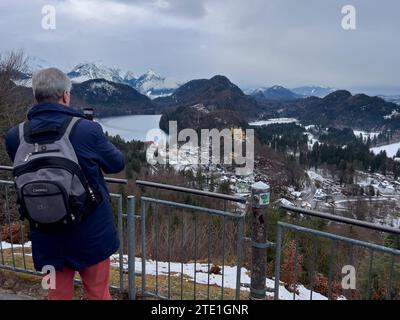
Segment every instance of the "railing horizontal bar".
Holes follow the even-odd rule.
[[[247,199],[242,197],[235,196],[224,194],[200,190],[177,186],[162,184],[153,182],[138,180],[136,180],[136,185],[146,187],[168,190],[187,193],[203,196],[220,199],[231,201],[233,202],[246,203]]]
[[[379,231],[400,235],[400,230],[392,227],[383,226],[368,222],[344,217],[330,214],[316,211],[312,210],[304,209],[286,205],[280,205],[280,208],[289,211],[310,216],[316,217],[333,221],[352,225]]]
[[[118,199],[122,197],[122,195],[120,194],[113,193],[109,193],[110,197],[113,198],[114,198]]]
[[[304,233],[316,235],[318,236],[336,240],[367,248],[395,255],[400,255],[400,250],[398,250],[371,243],[369,243],[362,241],[350,238],[348,238],[329,233],[307,228],[301,226],[290,224],[283,222],[278,222],[278,225],[284,228],[293,230]]]
[[[109,183],[120,184],[127,184],[128,182],[128,180],[127,179],[123,179],[115,178],[105,177],[105,181]],[[0,165],[0,171],[7,171],[11,172],[13,169],[13,167],[11,166],[6,166]]]
[[[113,178],[109,177],[106,177],[104,178],[107,183],[118,184],[128,184],[128,180],[126,179]]]
[[[162,295],[159,295],[152,292],[146,291],[144,293],[140,291],[137,293],[141,293],[143,297],[148,297],[157,299],[162,300],[170,300],[169,298]]]
[[[146,197],[142,197],[141,200],[145,202],[162,204],[163,205],[179,208],[186,209],[188,209],[192,211],[196,211],[209,214],[212,215],[224,216],[233,219],[242,219],[244,216],[244,214],[234,214],[232,213],[219,210],[202,207],[185,204],[158,199],[150,198]]]
[[[0,270],[14,271],[15,272],[22,273],[39,276],[43,276],[43,274],[39,272],[32,270],[15,267],[7,265],[0,265]]]
[[[9,180],[0,180],[0,185],[5,185],[14,186],[14,182]]]

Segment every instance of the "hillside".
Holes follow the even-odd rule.
[[[137,90],[127,85],[113,82],[101,79],[91,80],[80,83],[75,83],[71,92],[72,98],[72,105],[79,107],[93,107],[96,111],[96,115],[101,117],[122,115],[135,114],[152,114],[156,111],[156,107],[148,97],[139,93]]]
[[[248,115],[255,114],[258,108],[258,105],[255,99],[249,96],[245,95],[239,87],[235,85],[227,78],[225,76],[217,75],[210,79],[202,79],[190,81],[177,89],[171,96],[155,99],[154,101],[158,106],[175,108],[202,104],[210,110],[208,111],[219,110],[228,110],[237,112]]]
[[[268,101],[272,100],[273,101],[281,100],[279,101],[288,101],[297,99],[304,98],[304,96],[297,94],[286,88],[278,85],[268,88],[262,87],[255,90],[250,91],[250,93],[256,100],[260,102]]]
[[[183,106],[164,113],[160,120],[160,128],[166,132],[169,132],[169,121],[177,121],[179,131],[185,128],[191,128],[196,130],[204,128],[205,129],[211,129],[216,128],[220,130],[227,128],[238,127],[247,127],[248,125],[246,121],[236,112],[228,110],[211,110],[202,104],[198,104],[193,106]]]
[[[243,127],[247,126],[247,119],[253,117],[257,114],[260,107],[256,100],[252,97],[245,95],[240,88],[233,84],[228,78],[219,75],[209,79],[205,79],[193,80],[178,88],[175,93],[168,97],[160,98],[153,101],[162,109],[169,108],[164,112],[160,122],[160,126],[163,130],[168,131],[168,121],[178,121],[178,128],[191,128],[195,129],[204,128],[216,128],[220,129],[238,126]]]
[[[330,94],[323,98],[312,97],[284,104],[280,104],[279,116],[292,117],[297,119],[307,124],[318,124],[324,126],[359,128],[367,130],[380,129],[384,127],[400,128],[400,122],[397,113],[400,109],[398,105],[386,101],[378,97],[371,97],[364,94],[353,95],[349,92],[344,90],[339,90]]]

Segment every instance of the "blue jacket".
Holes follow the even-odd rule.
[[[45,234],[31,227],[30,233],[34,265],[39,272],[46,265],[52,265],[58,270],[62,270],[64,265],[74,270],[80,270],[104,260],[117,251],[119,247],[119,243],[108,191],[101,169],[106,173],[117,173],[123,170],[124,166],[123,154],[113,145],[109,142],[103,132],[102,127],[97,123],[82,118],[77,124],[71,133],[70,140],[74,148],[83,171],[91,187],[101,193],[103,200],[97,208],[91,213],[78,225],[68,230],[53,234]],[[68,116],[84,117],[81,113],[69,107],[53,103],[47,103],[33,106],[28,113],[28,119],[33,130],[43,128],[53,124],[62,124]],[[9,156],[13,161],[19,144],[19,136],[17,126],[9,130],[6,136],[6,146]]]

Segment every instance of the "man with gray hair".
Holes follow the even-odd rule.
[[[58,102],[68,106],[70,103],[70,93],[72,85],[70,80],[63,72],[58,69],[54,68],[50,68],[35,73],[32,78],[32,87],[35,98],[38,103],[54,102]]]
[[[69,134],[69,139],[74,150],[81,169],[90,188],[99,200],[89,213],[85,214],[80,222],[68,228],[55,232],[45,232],[30,221],[30,235],[34,265],[36,270],[42,271],[44,267],[51,266],[56,269],[56,287],[49,290],[48,298],[55,300],[68,300],[73,298],[74,290],[74,275],[77,270],[80,274],[87,299],[110,300],[109,286],[110,256],[118,250],[119,244],[112,211],[109,193],[102,173],[118,173],[124,169],[124,160],[120,151],[108,141],[100,125],[96,122],[85,119],[82,113],[70,107],[71,80],[61,71],[54,68],[38,71],[33,75],[32,82],[33,93],[38,104],[32,107],[27,115],[28,132],[43,133],[36,136],[27,136],[24,130],[24,138],[35,139],[35,144],[46,143],[58,131],[65,130],[65,123],[71,122],[71,118],[79,118]],[[11,160],[14,161],[21,139],[17,125],[8,131],[6,138],[6,147]],[[45,130],[52,127],[53,131]]]

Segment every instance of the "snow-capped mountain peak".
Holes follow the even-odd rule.
[[[103,79],[119,83],[123,81],[120,70],[115,68],[111,68],[106,66],[101,62],[95,62],[97,63],[89,62],[91,63],[85,62],[87,63],[81,63],[75,66],[72,71],[67,74],[71,78],[72,82],[79,83],[90,80],[97,79]]]
[[[150,69],[146,73],[142,75],[136,80],[135,84],[135,88],[140,92],[152,98],[171,95],[179,86],[173,79],[160,76],[160,75]]]
[[[149,78],[161,78],[161,76],[156,73],[156,72],[151,69],[150,69],[143,75]]]
[[[147,72],[140,76],[137,80],[137,84],[139,84],[139,86],[148,85],[159,84],[160,82],[164,82],[166,78],[165,78],[161,76],[152,70],[150,68]]]
[[[101,79],[117,83],[125,84],[131,86],[141,93],[144,94],[153,99],[158,97],[171,95],[180,85],[171,78],[161,76],[150,68],[146,73],[138,77],[131,71],[123,71],[117,68],[107,66],[102,61],[94,62],[85,62],[77,64],[74,68],[69,68],[65,66],[61,67],[57,64],[52,64],[43,59],[35,57],[29,57],[27,64],[27,71],[21,79],[15,82],[26,87],[31,87],[31,78],[33,73],[38,70],[55,66],[67,73],[73,83],[82,83],[90,80]]]
[[[136,80],[136,77],[133,71],[127,71],[124,76],[124,81],[129,81]]]

